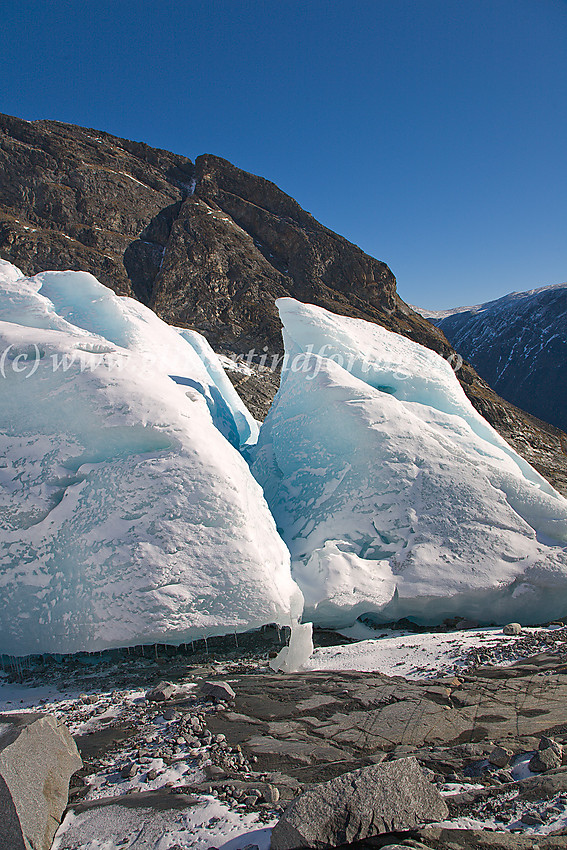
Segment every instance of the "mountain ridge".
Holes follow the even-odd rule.
[[[283,349],[275,300],[286,295],[324,307],[333,312],[374,322],[420,343],[449,359],[457,356],[443,333],[404,303],[397,293],[395,278],[389,267],[327,228],[272,182],[240,169],[220,157],[206,153],[195,160],[95,130],[47,120],[29,122],[9,116],[0,116],[0,255],[29,275],[48,269],[87,270],[119,294],[135,296],[171,324],[193,328],[204,334],[217,351],[243,353],[251,349],[280,354]],[[567,492],[567,434],[500,399],[466,362],[458,371],[459,380],[476,409],[537,469],[563,492]]]
[[[483,304],[429,315],[429,320],[443,331],[461,355],[465,357],[495,390],[509,401],[560,428],[567,429],[567,395],[563,374],[567,358],[567,282],[519,292],[514,292]]]

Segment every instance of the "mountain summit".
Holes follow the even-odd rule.
[[[119,294],[134,296],[171,324],[192,328],[204,334],[217,351],[243,353],[249,350],[281,352],[280,322],[275,305],[276,298],[291,296],[343,315],[368,320],[429,347],[446,358],[456,357],[444,334],[405,304],[397,295],[395,278],[390,269],[320,223],[271,182],[241,170],[221,158],[207,154],[192,162],[188,158],[94,130],[52,121],[29,121],[0,115],[0,256],[18,266],[28,276],[48,269],[89,271]],[[562,492],[567,492],[567,437],[562,431],[527,414],[502,399],[465,362],[458,372],[459,381],[476,408],[522,456]]]

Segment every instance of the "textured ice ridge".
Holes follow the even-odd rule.
[[[513,619],[535,623],[564,614],[567,609],[567,501],[504,441],[472,407],[448,363],[433,352],[401,336],[361,320],[336,316],[321,308],[286,298],[278,300],[288,357],[279,392],[261,431],[252,467],[292,556],[292,574],[304,592],[307,618],[326,626],[344,625],[363,612],[374,611],[385,621],[408,614],[431,623],[453,614],[464,614],[485,623]]]

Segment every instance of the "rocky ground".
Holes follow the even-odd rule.
[[[371,641],[357,641],[321,631],[311,665],[324,667],[289,675],[274,674],[267,664],[279,641],[274,629],[175,650],[164,647],[67,659],[38,659],[14,670],[7,665],[0,681],[0,704],[4,712],[49,711],[66,722],[77,742],[85,765],[71,781],[70,806],[53,846],[62,850],[112,850],[116,847],[169,849],[269,847],[270,831],[287,804],[306,788],[363,767],[414,755],[448,803],[449,815],[445,822],[410,833],[367,839],[355,846],[378,847],[396,843],[416,848],[567,847],[567,767],[562,764],[561,745],[567,742],[567,628],[559,625],[505,637],[501,629],[446,631],[416,634],[382,628]],[[426,662],[408,664],[402,669],[411,676],[389,676],[379,671],[397,652],[420,657],[428,646]],[[337,667],[343,654],[354,669],[357,650],[368,668],[368,652],[374,647],[376,670],[328,669],[329,654]],[[216,693],[206,682],[227,682]],[[556,743],[539,751],[546,736]]]

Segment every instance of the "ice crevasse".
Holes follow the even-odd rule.
[[[259,627],[266,623],[293,625],[302,612],[303,598],[290,573],[289,556],[261,492],[239,450],[254,443],[258,426],[237,395],[205,339],[194,332],[171,328],[134,299],[119,297],[85,272],[47,272],[27,279],[12,265],[0,260],[0,652],[9,654],[64,653],[156,642],[176,642]],[[307,627],[296,627],[293,640],[308,652]]]
[[[462,614],[484,623],[517,619],[525,623],[544,622],[567,612],[567,501],[499,436],[468,401],[449,363],[423,346],[366,321],[337,316],[321,308],[284,298],[277,301],[284,329],[286,356],[280,388],[261,431],[252,466],[292,557],[292,574],[305,595],[305,618],[326,626],[346,625],[362,613],[374,612],[378,623],[409,615],[424,623],[437,623],[445,616]]]

